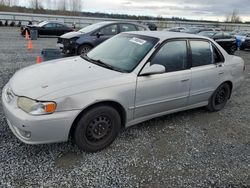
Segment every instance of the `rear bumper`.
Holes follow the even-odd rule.
[[[27,144],[43,144],[48,143],[63,142],[68,140],[71,126],[75,118],[79,112],[75,111],[57,112],[50,115],[32,116],[18,108],[15,104],[17,100],[14,100],[9,103],[5,100],[4,93],[2,96],[2,103],[6,119],[9,126],[11,130],[16,137],[23,142]]]

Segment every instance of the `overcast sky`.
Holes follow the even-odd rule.
[[[243,21],[250,21],[250,0],[188,0],[83,0],[83,11],[113,13],[143,15],[159,16],[168,17],[184,17],[190,19],[203,19],[219,21],[224,21],[226,16],[227,15],[233,12],[234,9],[237,9]],[[27,3],[27,0],[23,1]]]

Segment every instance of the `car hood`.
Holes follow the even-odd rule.
[[[85,90],[89,90],[94,87],[103,87],[102,83],[108,80],[110,80],[125,74],[119,72],[104,68],[94,64],[88,62],[80,57],[72,57],[51,61],[45,62],[41,64],[37,64],[20,70],[10,79],[9,83],[10,87],[15,95],[20,96],[25,96],[34,99],[38,99],[52,93],[60,91],[69,88],[83,87],[81,93]]]
[[[69,39],[76,37],[78,37],[83,34],[84,33],[82,33],[78,31],[72,31],[74,32],[69,32],[61,36],[60,37],[60,38]]]

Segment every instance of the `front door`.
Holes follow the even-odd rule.
[[[150,75],[144,76],[138,76],[137,83],[135,105],[134,117],[135,119],[156,114],[162,113],[176,109],[185,107],[187,105],[191,80],[191,70],[188,68],[187,43],[185,40],[177,40],[173,41],[170,41],[164,44],[157,53],[153,56],[151,60],[151,64],[160,64],[165,66],[166,72],[161,74]]]
[[[109,25],[104,27],[97,32],[96,32],[94,37],[96,37],[95,44],[96,42],[96,46],[97,45],[112,37],[117,34],[118,34],[118,28],[117,24],[111,24],[113,25]]]

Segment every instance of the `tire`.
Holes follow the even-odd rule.
[[[212,112],[214,112],[222,110],[226,104],[230,96],[231,90],[230,92],[230,87],[227,83],[223,83],[217,88],[211,97],[208,104],[207,109]]]
[[[245,50],[245,48],[241,46],[240,49],[241,50]]]
[[[80,46],[77,52],[78,55],[85,54],[89,52],[92,48],[92,46],[85,44],[81,46]]]
[[[230,55],[234,55],[234,54],[237,49],[237,47],[235,46],[231,46],[229,52]]]
[[[78,147],[84,151],[87,152],[96,152],[105,148],[111,144],[115,139],[120,131],[121,127],[121,119],[119,113],[113,108],[109,106],[100,105],[93,108],[88,111],[82,115],[82,116],[79,120],[74,131],[74,140]]]

